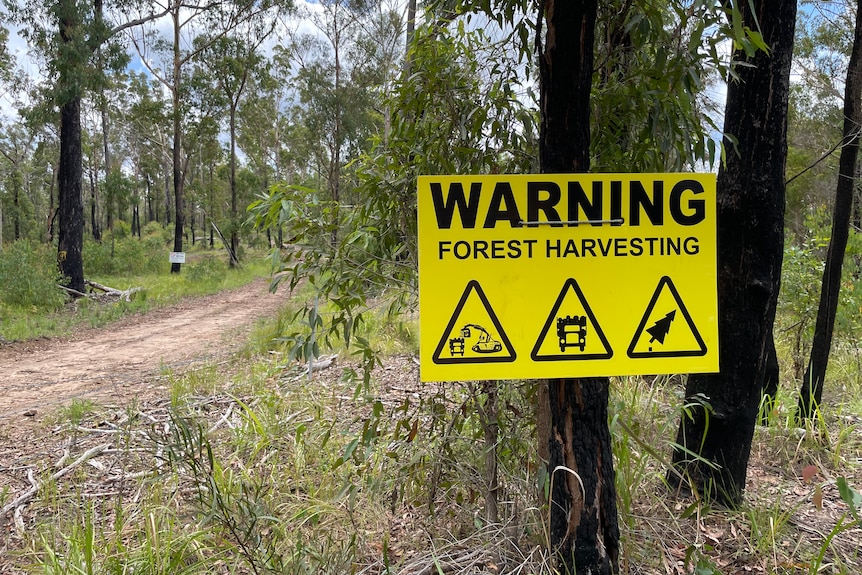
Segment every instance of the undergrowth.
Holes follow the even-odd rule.
[[[281,351],[262,355],[251,354],[238,370],[213,365],[181,374],[164,374],[171,392],[165,400],[109,410],[87,403],[63,408],[50,423],[75,456],[97,442],[110,441],[108,452],[59,480],[45,481],[29,509],[18,562],[46,573],[550,573],[541,493],[541,465],[536,458],[532,382],[496,382],[496,412],[492,412],[486,387],[464,384],[422,384],[410,355],[388,356],[364,385],[349,357],[309,375],[304,364],[288,361]],[[689,574],[770,573],[857,573],[862,563],[857,546],[862,422],[848,411],[847,400],[860,392],[849,388],[829,396],[822,418],[798,429],[790,415],[794,406],[790,389],[779,394],[770,426],[757,428],[745,506],[737,510],[714,509],[669,491],[664,479],[683,395],[681,377],[638,378],[612,379],[611,417],[622,541],[621,568],[624,573]],[[490,522],[486,512],[491,492],[486,471],[488,448],[496,452],[498,518]],[[496,443],[489,448],[484,433],[491,412],[500,432]]]

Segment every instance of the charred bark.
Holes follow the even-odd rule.
[[[741,502],[765,370],[779,289],[784,239],[786,132],[791,56],[795,26],[796,3],[782,0],[756,0],[752,3],[738,3],[745,27],[760,30],[770,52],[759,51],[752,57],[739,50],[732,57],[743,64],[735,67],[739,78],[728,85],[724,133],[736,137],[736,145],[727,140],[727,161],[719,171],[717,184],[718,222],[718,280],[720,373],[693,375],[686,386],[688,412],[682,416],[672,463],[706,499],[735,507]],[[676,473],[667,474],[670,485],[680,485]]]
[[[61,106],[60,115],[60,159],[58,173],[58,262],[61,273],[65,279],[64,286],[80,292],[84,292],[84,279],[82,253],[84,224],[84,210],[82,196],[82,161],[80,107],[80,98],[74,98]]]

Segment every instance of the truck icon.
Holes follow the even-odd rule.
[[[557,336],[559,339],[560,352],[565,352],[568,347],[576,347],[583,352],[586,344],[587,320],[587,316],[567,316],[557,318]]]
[[[484,354],[496,353],[502,350],[502,343],[493,338],[486,329],[481,326],[474,324],[466,324],[461,328],[460,333],[461,337],[454,337],[449,340],[449,346],[450,354],[463,356],[467,342],[476,333],[476,342],[469,348],[474,352]]]

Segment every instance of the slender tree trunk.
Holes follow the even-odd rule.
[[[485,444],[485,521],[491,525],[499,523],[499,496],[500,490],[498,478],[498,466],[497,447],[499,439],[497,381],[482,381],[479,389],[486,399],[485,407],[480,407]]]
[[[231,221],[230,244],[230,256],[229,263],[230,267],[236,267],[239,263],[237,259],[238,241],[238,224],[237,201],[236,176],[236,104],[232,100],[230,111],[230,176],[231,198]]]
[[[49,190],[49,209],[47,217],[47,229],[46,236],[48,243],[53,243],[54,237],[54,221],[57,216],[54,200],[55,196],[54,192],[56,185],[58,174],[58,169],[54,169],[52,165],[51,180]]]
[[[174,45],[172,101],[173,105],[173,137],[172,164],[173,184],[175,199],[175,227],[173,252],[183,252],[184,200],[183,196],[184,178],[182,167],[182,149],[180,88],[181,76],[179,10],[180,4],[172,15],[174,22]],[[178,263],[171,263],[171,273],[179,273],[182,265]]]
[[[172,220],[171,215],[171,193],[170,191],[171,187],[172,169],[169,157],[165,156],[164,163],[164,191],[165,225],[166,227],[170,225]]]
[[[609,382],[607,378],[584,378],[580,379],[551,379],[547,381],[550,412],[549,467],[552,485],[550,511],[551,544],[562,574],[603,575],[618,572],[619,540],[613,460],[607,416]],[[541,114],[540,161],[542,173],[588,172],[590,164],[590,95],[592,79],[597,0],[543,0],[540,4],[539,26],[540,100]],[[541,27],[544,22],[546,28],[543,37]]]
[[[732,57],[745,65],[735,68],[740,78],[728,85],[724,132],[735,137],[737,146],[727,140],[727,161],[719,171],[717,183],[718,225],[718,286],[720,374],[691,375],[686,386],[687,409],[681,418],[672,464],[707,499],[736,507],[742,500],[751,446],[761,394],[779,288],[784,240],[786,133],[790,69],[797,3],[784,0],[753,0],[754,14],[746,1],[738,3],[745,27],[760,29],[770,52],[758,51],[752,58],[737,50]],[[676,474],[667,475],[672,486],[680,484]]]
[[[19,200],[20,190],[20,176],[17,164],[13,165],[12,182],[13,180],[13,230],[14,238],[16,241],[20,239],[20,204]]]
[[[828,247],[810,359],[804,375],[798,406],[798,417],[811,418],[816,412],[821,400],[837,309],[845,251],[848,240],[850,219],[852,211],[856,168],[860,142],[860,128],[862,124],[862,111],[859,106],[862,95],[862,2],[857,1],[857,8],[854,41],[845,84],[843,138],[846,143],[840,153],[838,179],[833,214],[831,239]]]
[[[412,59],[411,52],[413,42],[415,34],[415,23],[417,7],[417,0],[408,0],[406,30],[405,38],[406,36],[405,56],[403,68],[404,72],[403,77],[407,78],[411,72]]]
[[[92,168],[93,161],[91,161],[91,169],[88,170],[88,174],[90,186],[90,206],[91,232],[94,240],[101,241],[101,232],[98,214],[98,203],[99,201],[97,184],[95,180],[95,174]]]

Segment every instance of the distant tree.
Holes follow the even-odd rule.
[[[185,2],[174,0],[167,0],[163,3],[155,3],[171,20],[171,35],[169,39],[161,38],[157,30],[139,28],[130,36],[143,63],[171,94],[173,131],[172,144],[172,174],[175,209],[175,219],[173,251],[183,252],[185,206],[184,189],[186,178],[188,156],[183,146],[185,77],[183,73],[186,67],[214,42],[225,36],[241,24],[257,18],[276,17],[273,9],[280,9],[289,5],[276,2],[259,3],[252,0],[239,0],[235,2]],[[189,42],[188,35],[197,36],[194,32],[196,24],[203,24],[208,30],[208,41],[199,42],[190,50],[183,50],[183,42]],[[160,52],[163,58],[161,68],[148,57],[151,51]],[[172,262],[171,273],[180,273],[181,264]]]
[[[816,413],[821,401],[828,360],[836,317],[845,251],[848,241],[857,175],[857,164],[862,126],[862,48],[862,2],[857,1],[854,39],[845,81],[843,133],[839,164],[838,179],[833,210],[831,235],[827,252],[813,342],[809,362],[804,375],[798,406],[798,415],[803,418],[811,418]]]
[[[13,240],[18,240],[22,238],[22,226],[27,224],[23,222],[25,195],[26,165],[32,154],[32,145],[35,133],[18,122],[7,126],[0,126],[0,158],[8,162],[8,169],[5,188],[11,196],[7,210],[7,218],[11,215]],[[0,244],[2,244],[2,220],[0,220]],[[0,210],[4,209],[0,204]]]
[[[206,66],[200,66],[198,70],[201,80],[209,85],[210,93],[215,97],[208,99],[211,104],[221,104],[227,111],[229,142],[229,176],[230,198],[230,267],[238,265],[239,230],[240,226],[236,177],[237,169],[237,115],[247,87],[250,82],[250,78],[262,64],[262,58],[258,51],[259,47],[267,38],[272,30],[271,26],[253,26],[240,34],[235,31],[231,36],[223,36],[212,41],[203,36],[195,39],[196,43],[207,43],[207,47],[202,53],[202,61],[206,62]]]

